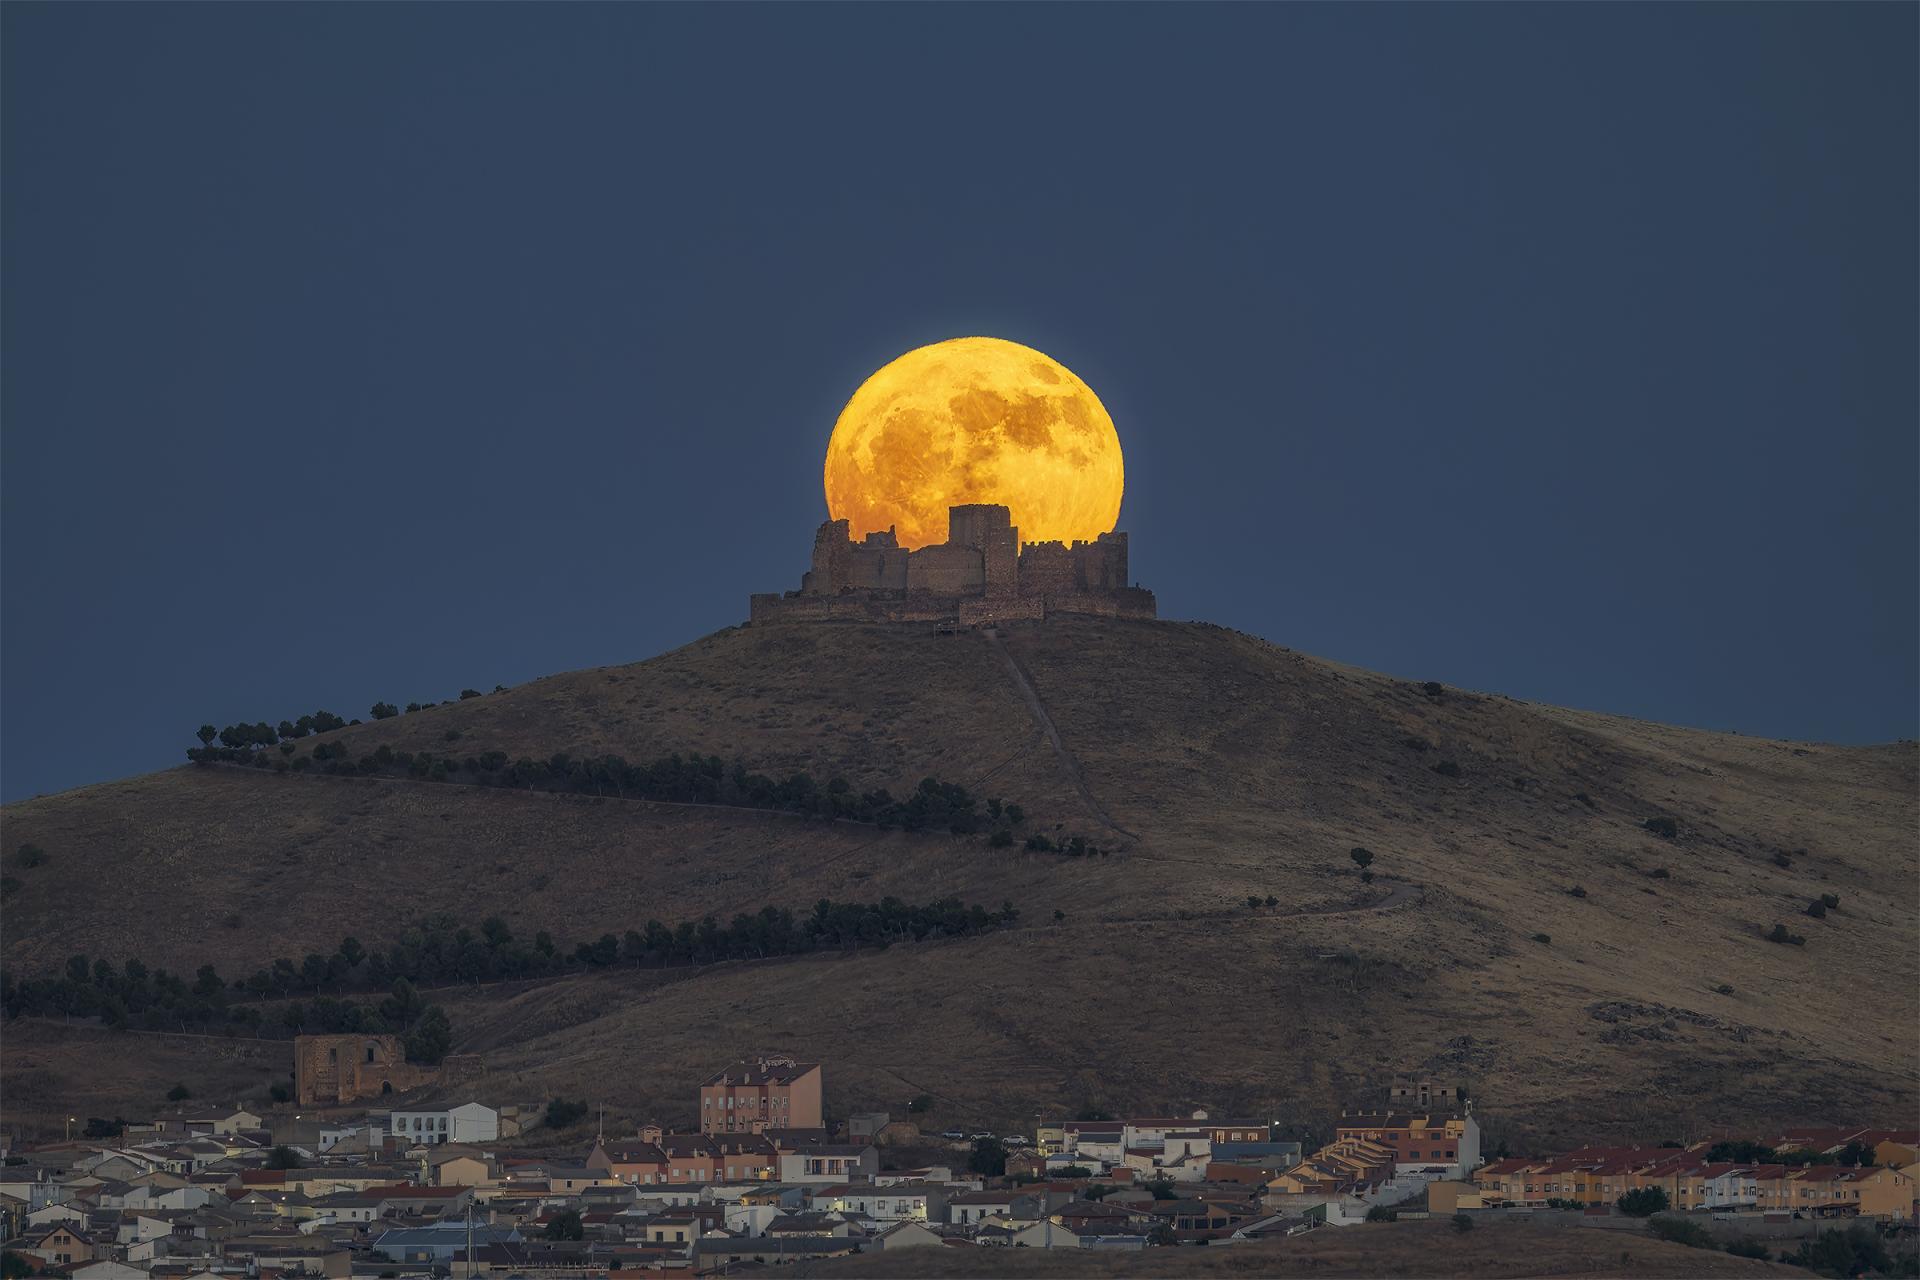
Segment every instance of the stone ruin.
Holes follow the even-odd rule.
[[[1128,541],[1125,532],[1104,533],[1093,541],[1021,543],[1007,507],[994,503],[950,507],[948,541],[914,550],[902,549],[892,528],[852,541],[847,520],[827,520],[816,534],[811,566],[797,592],[753,594],[750,599],[751,622],[843,621],[918,622],[974,626],[1067,613],[1140,618],[1156,617],[1154,593],[1128,583]]]

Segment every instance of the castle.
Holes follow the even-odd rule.
[[[992,503],[949,507],[948,541],[912,550],[902,549],[893,530],[871,533],[855,544],[846,519],[824,522],[816,535],[811,565],[798,592],[754,594],[750,601],[750,621],[879,621],[948,623],[967,626],[1069,613],[1148,618],[1157,616],[1153,592],[1128,584],[1128,544],[1125,532],[1101,534],[1095,541],[1021,543],[1007,507]]]

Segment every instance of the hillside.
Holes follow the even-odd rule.
[[[487,1055],[480,1093],[601,1096],[616,1113],[684,1118],[692,1078],[736,1053],[771,1047],[825,1060],[834,1110],[934,1094],[944,1114],[1014,1127],[1056,1107],[1206,1105],[1316,1124],[1401,1073],[1464,1079],[1495,1131],[1648,1136],[1751,1121],[1910,1115],[1916,1103],[1916,746],[1838,748],[1699,732],[1412,683],[1314,659],[1208,624],[1062,619],[988,635],[878,626],[734,627],[647,662],[570,674],[300,741],[371,751],[656,756],[681,750],[903,794],[928,775],[1023,805],[1029,830],[1085,833],[1113,852],[1085,859],[772,813],[415,781],[189,766],[7,807],[6,848],[38,844],[44,865],[9,869],[4,958],[12,973],[49,971],[74,952],[236,975],[355,936],[382,945],[425,913],[504,917],[518,936],[549,929],[564,944],[642,925],[833,899],[1013,901],[1021,927],[984,937],[679,972],[615,970],[565,980],[441,992],[461,1047]],[[23,1022],[9,1027],[3,1065],[13,1108],[59,1110],[80,1087],[107,1104],[115,1075],[97,1053],[101,1033]],[[154,1052],[193,1070],[193,1042],[135,1036]],[[1371,849],[1378,881],[1363,887],[1347,851]],[[1803,912],[1823,892],[1841,901],[1823,920]],[[1782,920],[1805,946],[1763,939]],[[1672,819],[1672,839],[1646,829],[1646,818]],[[123,1108],[153,1105],[130,1081]]]
[[[1465,1236],[1438,1220],[1368,1225],[1351,1229],[1314,1231],[1298,1237],[1215,1248],[1126,1252],[1070,1249],[924,1248],[888,1251],[809,1264],[795,1272],[818,1277],[889,1277],[912,1280],[975,1276],[1016,1277],[1265,1277],[1367,1278],[1385,1276],[1472,1277],[1476,1280],[1567,1275],[1624,1277],[1805,1276],[1813,1274],[1796,1267],[1668,1243],[1637,1233],[1581,1228],[1549,1228],[1514,1222],[1483,1222]]]

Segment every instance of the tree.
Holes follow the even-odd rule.
[[[1396,1222],[1398,1216],[1396,1211],[1381,1205],[1374,1205],[1368,1209],[1365,1220],[1372,1223]]]
[[[985,1176],[996,1177],[1004,1176],[1007,1152],[1004,1146],[997,1138],[983,1138],[975,1141],[968,1159],[969,1171]]]
[[[440,1063],[450,1048],[452,1037],[451,1026],[446,1014],[438,1005],[427,1007],[403,1041],[408,1059],[431,1065]]]
[[[34,1270],[33,1264],[29,1261],[27,1255],[8,1250],[0,1253],[0,1280],[14,1280],[31,1275]]]
[[[196,736],[201,742],[203,747],[210,747],[215,739],[219,736],[219,730],[210,724],[203,724],[196,732]]]
[[[584,1239],[584,1229],[580,1214],[573,1210],[566,1210],[554,1216],[545,1227],[542,1233],[546,1239],[578,1241]]]
[[[1668,1209],[1669,1201],[1666,1192],[1658,1186],[1649,1186],[1632,1190],[1619,1197],[1616,1203],[1619,1210],[1628,1216],[1645,1218]]]
[[[177,1083],[165,1095],[167,1100],[177,1102],[192,1098],[192,1093],[184,1083]]]
[[[342,939],[337,952],[345,961],[349,968],[357,967],[366,956],[365,948],[355,937],[350,935]]]
[[[1178,1239],[1170,1223],[1163,1220],[1155,1223],[1149,1231],[1147,1239],[1149,1244],[1158,1247],[1164,1247],[1177,1245]]]
[[[1355,847],[1350,852],[1350,857],[1359,869],[1364,870],[1374,861],[1374,853],[1363,847]]]
[[[467,700],[483,696],[480,691],[469,688],[460,691],[459,696],[459,700]]]
[[[303,1163],[298,1153],[287,1145],[276,1145],[267,1158],[265,1168],[273,1170],[293,1170],[303,1168]]]
[[[382,720],[400,715],[399,709],[391,703],[377,702],[372,707],[370,713],[375,720]]]
[[[1829,1277],[1859,1276],[1866,1273],[1889,1274],[1894,1266],[1877,1231],[1866,1223],[1857,1223],[1844,1230],[1836,1229],[1823,1230],[1816,1239],[1803,1241],[1796,1254],[1782,1254],[1782,1260]]]
[[[1261,904],[1261,898],[1257,895],[1249,895],[1245,900],[1248,907],[1253,910],[1257,910]]]
[[[1057,924],[1065,921],[1066,915],[1063,910],[1057,909],[1053,912],[1053,921]]]
[[[1473,1218],[1465,1212],[1457,1212],[1452,1219],[1452,1225],[1455,1231],[1463,1234],[1473,1229],[1475,1224]]]
[[[584,1119],[588,1111],[587,1104],[583,1101],[569,1101],[557,1097],[550,1100],[545,1110],[544,1121],[547,1127],[555,1129],[565,1129]]]

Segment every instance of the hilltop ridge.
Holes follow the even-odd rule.
[[[345,742],[347,752],[658,757],[678,750],[902,794],[928,776],[1022,805],[1030,832],[1085,833],[1108,852],[1085,858],[784,814],[442,783],[189,766],[7,806],[8,845],[44,848],[45,865],[10,870],[5,961],[14,973],[53,968],[74,952],[236,973],[356,936],[379,946],[421,915],[501,916],[522,936],[544,928],[566,943],[643,922],[889,896],[1018,905],[1020,927],[987,936],[655,978],[617,970],[518,987],[444,993],[460,1049],[486,1055],[485,1087],[544,1093],[604,1089],[610,1107],[670,1116],[681,1080],[750,1046],[774,1046],[828,1063],[829,1106],[894,1103],[911,1090],[989,1117],[1027,1118],[1039,1107],[1180,1102],[1324,1112],[1401,1073],[1461,1078],[1488,1115],[1589,1134],[1803,1116],[1905,1114],[1920,1096],[1913,1076],[1916,746],[1831,747],[1700,732],[1406,681],[1320,660],[1209,624],[1062,617],[979,632],[867,624],[736,626],[642,663],[575,672],[298,742]],[[83,1081],[82,1031],[10,1027],[9,1095],[32,1102]],[[1823,920],[1803,914],[1820,893],[1840,899]],[[1765,940],[1783,920],[1805,945]],[[1372,853],[1368,886],[1349,853]]]

